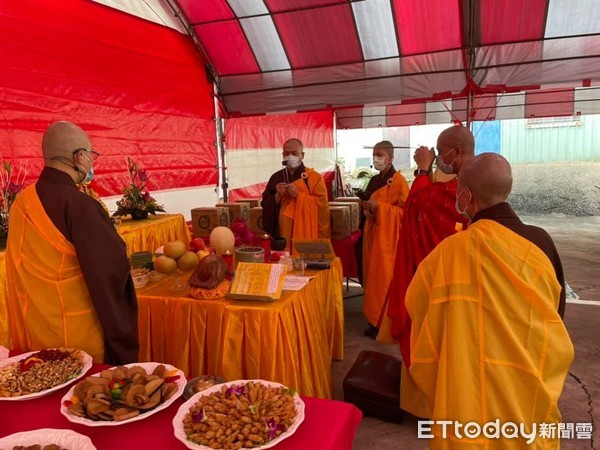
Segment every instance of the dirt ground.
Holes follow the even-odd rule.
[[[563,439],[561,449],[566,450],[600,449],[600,415],[600,332],[600,216],[578,217],[557,214],[544,216],[520,216],[525,222],[545,228],[554,239],[561,257],[566,280],[573,290],[581,297],[581,301],[567,303],[565,321],[575,348],[575,359],[566,380],[560,403],[564,423],[595,423],[594,444],[589,440]],[[362,313],[362,289],[357,285],[352,286],[345,292],[346,346],[346,357],[344,361],[334,362],[333,369],[336,399],[343,400],[342,382],[345,375],[362,349],[370,349],[399,356],[398,347],[379,344],[363,335],[365,323]],[[428,448],[427,441],[417,439],[416,418],[408,417],[400,424],[387,423],[371,417],[364,417],[356,435],[354,450],[423,450]]]

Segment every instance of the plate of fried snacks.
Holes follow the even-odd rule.
[[[51,393],[82,377],[92,366],[92,360],[91,356],[80,350],[69,348],[57,348],[26,353],[6,359],[0,363],[0,401],[19,401],[37,398]]]
[[[11,450],[96,450],[96,449],[89,437],[83,435],[67,429],[39,429],[30,431],[16,433],[0,439],[0,448]]]
[[[103,370],[99,373],[87,377],[76,384],[61,400],[61,413],[71,422],[94,427],[103,426],[115,426],[130,422],[142,420],[168,407],[182,394],[186,383],[186,378],[182,371],[170,365],[153,362],[146,363],[134,363]]]
[[[265,449],[270,448],[292,435],[304,420],[305,405],[297,393],[281,384],[262,380],[238,380],[212,386],[197,393],[181,406],[173,419],[174,435],[190,449],[205,450],[216,449],[220,450],[231,449]]]

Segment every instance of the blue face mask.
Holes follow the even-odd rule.
[[[84,171],[77,169],[81,173],[85,173],[84,179],[80,182],[86,184],[87,183],[91,182],[94,177],[94,172],[93,163],[91,159],[86,154],[85,156],[88,160],[90,163],[90,169],[86,172],[82,172]]]
[[[88,172],[86,174],[82,182],[84,183],[88,183],[91,182],[94,177],[94,170],[93,165]]]

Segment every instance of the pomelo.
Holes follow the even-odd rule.
[[[181,257],[186,251],[186,245],[181,241],[177,240],[175,241],[171,241],[164,245],[164,255],[174,259]]]
[[[154,268],[157,272],[165,274],[169,274],[174,272],[177,268],[177,261],[174,259],[164,255],[157,258],[154,262]]]
[[[195,268],[199,264],[199,259],[196,253],[191,251],[188,251],[178,258],[177,263],[178,268],[182,271],[185,272],[189,271]]]

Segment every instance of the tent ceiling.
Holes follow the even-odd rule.
[[[492,94],[542,88],[593,86],[600,84],[600,0],[224,0],[153,0],[162,6],[162,12],[174,16],[180,12],[210,65],[226,108],[231,115],[255,114],[370,106],[464,97],[468,94]],[[101,0],[116,3],[127,3],[127,0]]]

